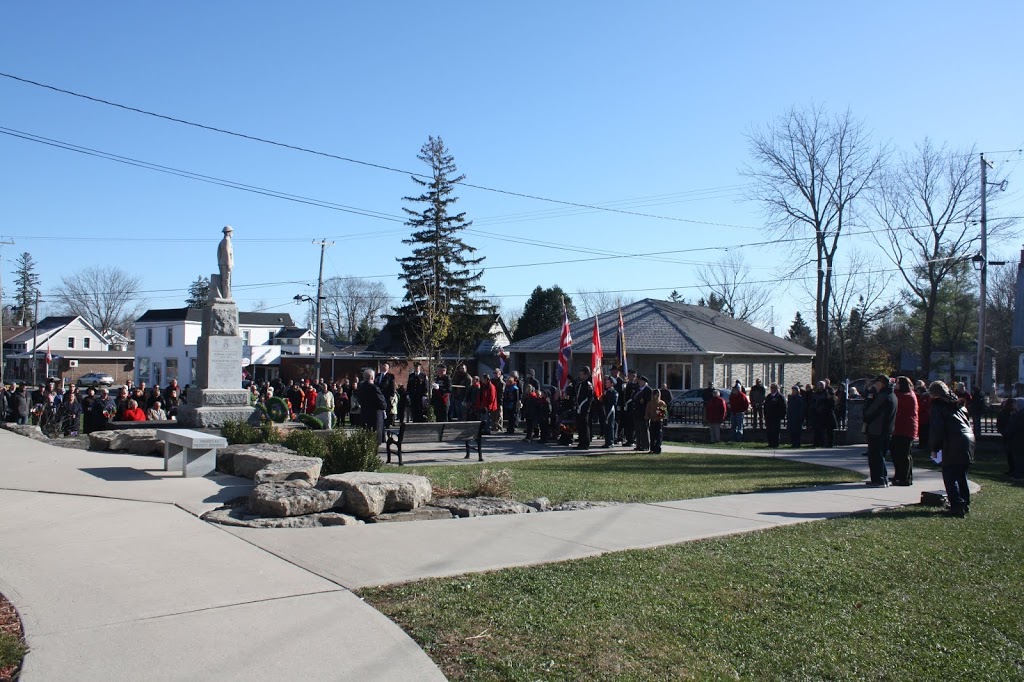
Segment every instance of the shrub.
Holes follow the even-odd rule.
[[[306,426],[307,428],[315,430],[323,430],[325,427],[323,422],[318,418],[310,414],[303,413],[298,415],[297,421]]]
[[[474,481],[469,493],[470,497],[495,497],[512,499],[512,475],[508,469],[493,471],[482,469]]]
[[[243,421],[225,421],[221,429],[222,435],[228,440],[229,444],[246,444],[266,442],[264,430],[262,428],[250,425]]]

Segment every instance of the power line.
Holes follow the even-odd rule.
[[[387,171],[428,179],[430,176],[386,165],[352,158],[217,127],[147,110],[92,96],[6,73],[0,71],[0,76],[26,84],[132,112],[192,127],[291,150]],[[700,225],[728,227],[739,229],[757,229],[746,226],[720,223],[638,212],[629,210],[557,199],[470,183],[463,181],[457,184],[473,189],[566,206],[676,222]]]

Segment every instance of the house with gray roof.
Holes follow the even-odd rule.
[[[814,351],[709,308],[668,301],[645,299],[622,308],[628,368],[648,377],[659,388],[666,383],[673,392],[704,387],[711,381],[719,388],[729,387],[737,379],[747,387],[759,378],[766,384],[776,382],[783,386],[810,382]],[[514,367],[520,370],[535,369],[540,383],[553,384],[561,331],[559,327],[529,338],[515,341],[508,349]],[[571,323],[574,377],[579,367],[590,365],[594,317]],[[605,376],[616,361],[616,340],[619,310],[612,310],[597,315],[603,354]]]

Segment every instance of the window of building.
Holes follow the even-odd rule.
[[[541,382],[543,384],[552,385],[556,385],[556,361],[545,361],[542,363]]]
[[[667,384],[670,390],[687,390],[692,388],[692,363],[657,363],[657,389]]]
[[[146,328],[146,347],[152,347],[153,339],[153,332],[152,328]]]
[[[174,343],[173,334],[173,327],[166,327],[166,343],[167,347],[173,347],[173,341]]]
[[[150,359],[146,357],[140,357],[138,363],[138,367],[137,369],[139,381],[149,381],[150,367]]]
[[[177,358],[165,358],[166,381],[169,383],[170,381],[178,378],[178,362]]]
[[[243,345],[250,345],[251,335],[251,330],[243,330],[242,333]]]
[[[91,346],[91,339],[88,337],[84,337],[83,340],[83,348],[88,350]]]
[[[75,337],[70,337],[69,335],[67,342],[67,348],[72,349],[76,348],[75,347]]]

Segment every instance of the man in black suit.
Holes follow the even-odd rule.
[[[422,365],[418,361],[414,366],[414,372],[409,377],[407,384],[407,390],[409,398],[413,422],[421,423],[425,421],[425,417],[424,413],[425,409],[424,403],[428,393],[429,383],[426,375],[422,370]]]
[[[364,428],[371,431],[377,431],[378,443],[383,441],[384,426],[387,412],[387,403],[381,390],[375,382],[375,370],[368,369],[363,372],[363,380],[356,389],[361,411],[361,418]]]
[[[396,395],[396,380],[394,375],[389,372],[390,368],[389,363],[385,362],[381,366],[380,374],[376,376],[376,384],[380,389],[384,397],[386,404],[386,423],[387,427],[391,427],[394,422],[394,399]]]

